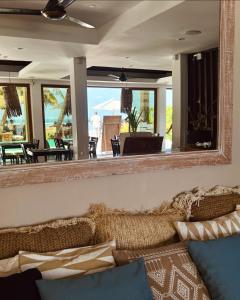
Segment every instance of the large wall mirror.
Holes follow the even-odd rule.
[[[59,80],[26,79],[22,84],[9,78],[9,83],[0,80],[0,133],[1,163],[0,170],[1,186],[9,186],[18,184],[60,181],[106,175],[131,173],[152,170],[209,164],[227,163],[231,162],[231,129],[233,50],[234,30],[234,1],[180,1],[125,32],[116,43],[103,41],[102,62],[88,65],[88,52],[80,68],[74,67]],[[40,90],[40,98],[32,91],[36,81]],[[89,49],[89,58],[99,52]],[[83,72],[79,78],[79,87],[76,72]],[[10,175],[15,178],[11,184]],[[117,61],[112,60],[115,54]],[[72,65],[77,62],[73,58]],[[33,121],[38,113],[37,121]]]

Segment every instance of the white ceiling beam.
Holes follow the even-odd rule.
[[[142,1],[128,10],[118,17],[111,21],[106,24],[99,29],[99,34],[100,42],[102,42],[113,39],[116,39],[116,37],[131,29],[136,27],[141,24],[170,9],[180,4],[187,0],[171,0],[169,1]]]
[[[35,68],[40,65],[40,62],[33,62],[29,64],[25,67],[19,71],[19,78],[28,78],[33,71],[34,73]]]

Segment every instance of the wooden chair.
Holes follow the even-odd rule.
[[[73,149],[72,151],[70,143],[67,142],[62,139],[58,138],[54,138],[55,147],[58,148],[69,150],[68,152],[69,153],[65,155],[64,159],[67,160],[72,160],[73,156]],[[61,161],[62,159],[62,155],[58,155],[56,156],[56,160],[57,160]]]
[[[4,145],[0,146],[1,154],[0,152],[1,162],[4,165],[6,165],[7,160],[10,160],[10,163],[13,164],[18,163],[17,160],[17,156],[13,153],[7,153],[6,150],[9,149],[10,149],[10,147]]]
[[[116,157],[120,155],[120,143],[119,139],[111,139],[112,150],[113,152],[113,157]]]
[[[89,157],[92,158],[97,158],[97,152],[96,154],[97,149],[98,139],[97,137],[89,137]]]
[[[32,145],[33,147],[30,146],[26,144],[21,144],[21,146],[23,153],[23,158],[27,164],[29,164],[35,162],[33,156],[30,155],[27,150],[31,148],[34,148],[34,144]]]
[[[39,149],[40,140],[38,139],[33,139],[33,144],[35,149]]]

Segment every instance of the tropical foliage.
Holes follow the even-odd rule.
[[[167,106],[166,109],[166,128],[168,133],[166,134],[165,138],[168,140],[172,140],[172,130],[169,131],[170,127],[171,129],[172,124],[172,120],[173,110],[172,106]]]
[[[44,105],[47,106],[49,105],[56,109],[60,109],[60,111],[56,124],[56,133],[59,133],[60,130],[64,120],[65,114],[65,110],[67,103],[67,98],[62,88],[46,88],[45,86],[44,91]],[[58,99],[59,97],[59,101]]]
[[[2,125],[2,126],[6,123],[7,117],[6,105],[5,102],[4,98],[3,89],[4,88],[0,87],[0,114],[1,118],[0,121],[0,125]],[[26,103],[25,104],[27,96],[27,94],[26,96],[27,91],[26,87],[22,87],[18,86],[17,89],[18,96],[20,101],[20,104],[25,105]]]
[[[138,114],[136,107],[134,107],[134,109],[130,112],[126,115],[128,115],[126,119],[127,122],[128,120],[129,126],[129,132],[137,132],[138,127],[141,121],[142,111]]]

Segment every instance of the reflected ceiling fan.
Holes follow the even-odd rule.
[[[24,15],[41,16],[43,16],[48,19],[53,20],[59,21],[62,20],[67,20],[77,24],[83,27],[91,29],[95,28],[94,26],[87,23],[76,18],[72,17],[68,15],[65,9],[76,1],[77,0],[49,0],[46,6],[42,10],[14,8],[0,8],[0,14]]]
[[[126,72],[125,71],[123,67],[122,70],[122,71],[119,76],[111,74],[108,75],[108,77],[110,77],[116,80],[117,81],[123,82],[127,82],[128,81],[128,77]]]

